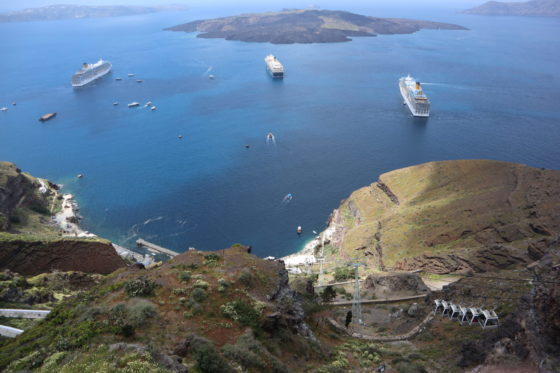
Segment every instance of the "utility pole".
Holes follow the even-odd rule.
[[[362,263],[353,263],[349,265],[355,268],[355,286],[353,299],[352,306],[352,310],[353,322],[357,322],[359,325],[363,325],[361,302],[360,288],[359,281],[359,266],[366,266]]]
[[[320,263],[320,271],[318,279],[318,283],[319,285],[323,285],[324,283],[324,271],[323,267],[324,259],[324,233],[322,233],[321,236],[321,253],[319,258],[317,259]]]
[[[317,258],[317,260],[320,264],[320,270],[318,278],[318,285],[323,285],[324,283],[324,274],[323,267],[324,257],[319,257],[321,258]]]

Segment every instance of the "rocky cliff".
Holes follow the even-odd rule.
[[[108,274],[126,265],[123,259],[118,255],[109,241],[96,238],[90,239],[74,239],[70,238],[50,239],[24,235],[10,235],[0,232],[0,271],[7,269],[26,276],[55,271],[78,271],[90,273]]]
[[[325,231],[327,260],[362,260],[379,269],[413,270],[420,269],[431,273],[476,272],[507,268],[532,262],[534,254],[538,256],[542,241],[560,234],[560,171],[538,169],[511,163],[483,160],[463,160],[459,161],[433,162],[394,171],[381,175],[378,181],[353,193],[331,216],[329,228]]]
[[[22,172],[14,164],[7,162],[0,162],[0,270],[8,269],[23,275],[32,275],[55,270],[66,271],[78,271],[107,274],[126,265],[108,241],[96,238],[76,238],[64,236],[60,227],[53,222],[51,216],[60,210],[62,197],[58,192],[58,187],[47,180],[37,178]]]

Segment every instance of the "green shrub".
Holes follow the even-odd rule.
[[[242,300],[235,300],[235,301],[227,303],[221,306],[221,310],[224,315],[225,316],[239,323],[244,326],[251,326],[255,327],[259,325],[258,324],[260,314],[251,304],[246,302]]]
[[[253,283],[253,276],[250,270],[246,269],[245,269],[241,271],[241,272],[238,279],[245,287],[250,288],[252,287]]]
[[[395,366],[396,370],[400,373],[427,373],[427,370],[421,365],[417,363],[413,363],[408,361],[399,361]]]
[[[145,277],[139,277],[139,278],[128,281],[124,284],[126,294],[130,297],[146,296],[150,296],[154,294],[154,291],[157,285],[154,281]]]
[[[189,345],[192,346],[192,350],[196,363],[196,368],[203,373],[233,373],[234,371],[218,352],[216,350],[214,346],[210,341],[195,335],[192,335],[186,338],[190,340]]]
[[[192,291],[191,295],[191,299],[199,303],[203,301],[207,298],[207,293],[201,288],[196,288]]]
[[[183,282],[188,282],[190,280],[191,276],[191,272],[189,271],[183,271],[179,273],[179,280]]]
[[[221,277],[218,281],[219,286],[218,289],[219,292],[225,292],[230,285],[230,283],[226,280],[222,278]]]
[[[127,320],[130,325],[135,328],[143,325],[148,319],[153,318],[157,314],[157,310],[155,306],[150,302],[146,300],[140,299],[135,302],[127,306]]]
[[[335,267],[334,279],[338,282],[340,282],[353,278],[355,274],[353,268],[351,267],[337,267],[336,269]]]
[[[332,286],[327,286],[321,293],[321,298],[324,303],[327,303],[333,300],[336,296],[336,292],[333,288]]]
[[[222,348],[222,352],[224,356],[231,360],[235,361],[240,364],[243,369],[246,370],[253,367],[256,368],[264,368],[265,364],[258,354],[254,352],[237,345],[226,344]]]
[[[188,294],[188,289],[186,288],[178,288],[173,290],[173,294],[178,295],[184,295]]]
[[[221,259],[219,255],[211,253],[211,254],[206,255],[204,258],[204,264],[210,267],[214,267],[217,266],[220,260]]]
[[[35,212],[36,212],[43,215],[50,215],[50,210],[42,203],[38,201],[33,201],[29,206],[29,208]]]
[[[209,285],[206,281],[199,279],[198,281],[197,279],[193,286],[196,288],[200,289],[204,289],[204,290],[208,289]]]

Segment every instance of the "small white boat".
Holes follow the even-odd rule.
[[[115,106],[119,105],[119,102],[113,102],[114,107]]]
[[[83,178],[83,174],[79,174],[78,173],[77,178]]]
[[[153,106],[152,105],[152,101],[148,101],[147,103],[146,101],[145,107]]]
[[[154,111],[158,109],[157,108],[156,106],[152,106],[150,109],[152,110],[150,111]]]
[[[18,104],[14,101],[13,103],[12,101],[12,105],[15,106]]]
[[[114,80],[119,81],[123,80],[122,79],[121,77],[118,77]]]
[[[0,107],[0,111],[4,112],[8,111],[8,108],[6,107],[2,107],[1,109]]]
[[[135,107],[138,107],[140,104],[137,102],[133,102],[129,104],[128,105],[129,108]]]
[[[128,76],[129,77],[134,77],[134,74],[133,73],[129,73]]]
[[[210,79],[214,79],[215,77],[215,76],[211,74],[207,77]]]

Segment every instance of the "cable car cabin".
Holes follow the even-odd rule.
[[[443,308],[442,301],[443,300],[438,299],[434,300],[434,313],[436,314],[441,311],[442,312],[443,312]]]
[[[479,323],[479,318],[481,311],[479,308],[475,308],[471,307],[472,308],[468,308],[467,313],[467,319],[469,323],[469,325],[472,325],[474,323]]]
[[[479,322],[480,326],[484,329],[489,328],[494,328],[498,327],[498,317],[494,310],[482,310],[479,316]]]
[[[465,322],[469,321],[467,319],[467,316],[468,308],[460,305],[459,308],[459,315],[457,319],[460,323],[462,326]]]
[[[457,320],[459,316],[460,312],[460,306],[452,303],[450,303],[450,309],[448,313],[449,319],[452,320]]]
[[[442,300],[442,305],[443,309],[442,311],[442,315],[448,315],[451,309],[450,306],[450,304],[444,300]]]

